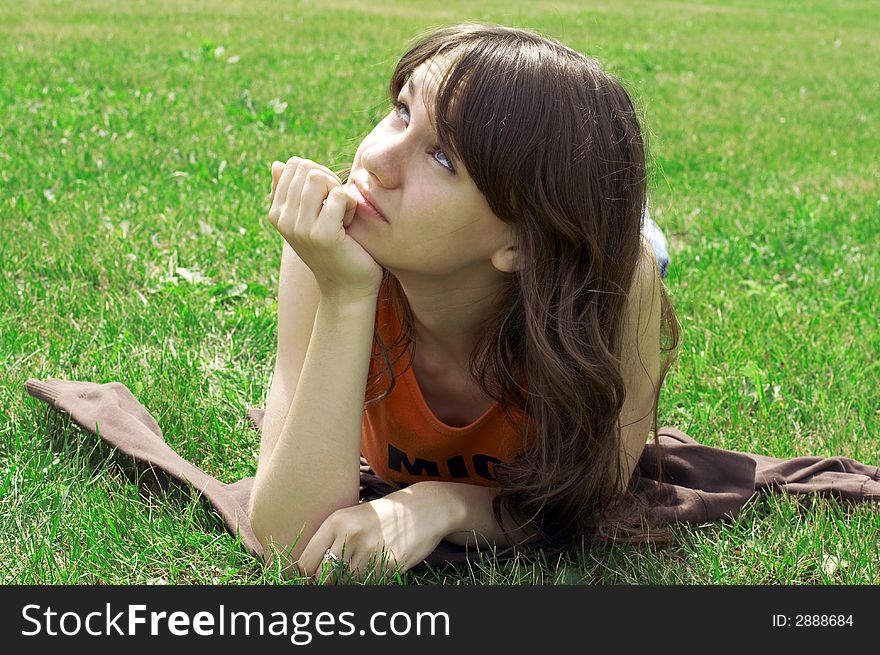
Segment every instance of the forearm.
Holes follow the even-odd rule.
[[[261,433],[258,468],[266,462],[271,454],[289,412],[313,330],[317,309],[321,296],[313,273],[285,240],[282,245],[282,252],[278,288],[277,339],[275,364],[270,383]]]
[[[445,540],[458,545],[476,547],[520,545],[540,538],[537,532],[528,526],[520,528],[506,510],[502,509],[502,517],[504,521],[504,531],[498,524],[495,518],[492,503],[499,491],[497,487],[488,487],[452,482],[431,481],[416,484],[411,487],[421,487],[420,491],[434,496],[444,509],[442,515],[448,518],[448,533]]]
[[[251,522],[255,535],[268,548],[271,540],[284,549],[297,541],[290,558],[295,560],[326,517],[339,508],[357,504],[359,489],[359,460],[361,425],[375,314],[375,298],[351,303],[321,301],[318,306],[313,332],[290,409],[270,455],[258,468],[251,499]]]
[[[261,434],[257,469],[258,471],[266,465],[273,451],[290,410],[296,385],[290,381],[292,376],[299,374],[302,370],[302,361],[296,362],[292,361],[292,357],[279,346],[276,350],[276,361],[269,387],[261,430]]]

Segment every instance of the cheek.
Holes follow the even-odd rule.
[[[407,181],[409,187],[403,199],[403,209],[408,218],[407,222],[420,231],[435,238],[443,238],[451,228],[455,218],[455,203],[443,189],[437,186],[415,179],[412,175]]]

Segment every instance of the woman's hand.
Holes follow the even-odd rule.
[[[328,517],[313,536],[299,558],[299,568],[302,573],[321,582],[339,583],[341,574],[352,575],[361,580],[371,573],[381,579],[383,574],[406,571],[423,561],[448,533],[448,518],[442,504],[428,494],[418,494],[417,484],[378,499],[338,510]],[[323,556],[328,549],[341,562],[337,567]]]
[[[323,297],[348,300],[357,300],[376,295],[382,281],[382,269],[363,247],[345,232],[354,219],[358,200],[346,190],[338,177],[326,167],[306,159],[291,157],[286,164],[275,162],[272,167],[273,183],[268,219],[314,274]]]

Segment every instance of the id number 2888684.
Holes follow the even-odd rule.
[[[847,615],[843,614],[796,614],[792,616],[781,614],[772,614],[772,627],[779,628],[787,628],[794,627],[798,628],[809,627],[853,627],[853,618],[851,614]]]

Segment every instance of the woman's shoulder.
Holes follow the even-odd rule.
[[[623,326],[624,330],[624,342],[630,344],[637,343],[644,334],[660,322],[661,306],[660,280],[658,264],[652,248],[643,237],[641,241],[643,245],[633,278],[627,300]]]
[[[660,273],[660,264],[653,246],[643,233],[640,237],[641,248],[631,289],[631,292],[637,294],[638,291],[645,288],[653,288],[655,279]]]

